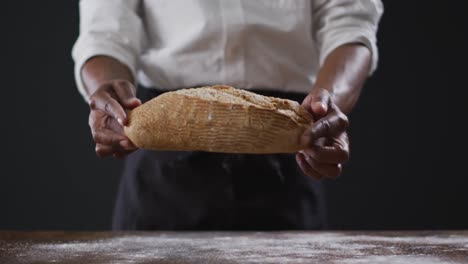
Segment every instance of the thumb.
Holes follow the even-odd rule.
[[[135,97],[135,90],[136,90],[133,84],[128,81],[124,80],[120,80],[116,82],[114,86],[114,90],[117,95],[119,100],[124,107],[128,109],[132,109],[140,105],[141,105],[141,101]]]
[[[319,88],[314,88],[314,89],[311,94],[310,108],[311,108],[313,114],[316,119],[316,120],[321,118],[327,114],[329,108],[330,102],[330,98],[331,96],[327,89]]]
[[[142,104],[141,100],[135,97],[132,98],[127,100],[124,104],[127,109],[131,110],[141,105]]]

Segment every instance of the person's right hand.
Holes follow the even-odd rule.
[[[141,101],[135,97],[135,89],[133,84],[125,80],[111,80],[100,85],[98,89],[91,96],[89,102],[90,109],[89,122],[93,138],[96,144],[95,150],[97,155],[101,157],[112,155],[117,158],[121,158],[137,149],[134,145],[124,134],[123,126],[127,124],[127,111],[141,105]]]

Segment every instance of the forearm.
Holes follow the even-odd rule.
[[[318,74],[316,82],[314,86],[320,88],[327,89],[333,96],[334,101],[343,113],[348,114],[351,112],[360,95],[362,87],[368,75],[371,63],[371,53],[366,46],[359,44],[348,44],[339,47],[329,54],[325,60]]]
[[[99,87],[103,83],[112,80],[120,79],[129,81],[130,83],[134,83],[134,79],[128,67],[121,63],[117,60],[111,57],[105,56],[95,56],[87,61],[84,65],[81,72],[81,76],[88,96],[92,95]]]

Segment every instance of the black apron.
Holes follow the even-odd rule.
[[[293,154],[230,154],[222,153],[137,150],[126,158],[115,208],[112,226],[114,230],[303,230],[322,229],[326,228],[324,196],[321,183],[306,176],[300,171]],[[302,103],[304,94],[270,92],[255,90],[260,94],[291,99]],[[146,101],[162,93],[161,91],[140,87],[137,94],[142,101]]]

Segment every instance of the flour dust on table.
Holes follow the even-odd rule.
[[[71,240],[39,241],[22,241],[20,249],[16,252],[10,251],[9,254],[16,254],[16,259],[11,255],[8,263],[31,263],[44,262],[67,263],[127,263],[346,263],[350,264],[361,263],[374,263],[449,264],[468,263],[468,236],[454,233],[439,235],[432,233],[428,235],[387,232],[379,232],[362,234],[358,233],[284,232],[231,233],[217,232],[195,232],[187,233],[168,232],[164,233],[134,233],[99,237],[93,236],[77,236]],[[2,263],[2,248],[0,250],[0,262]],[[0,239],[1,248],[4,242]]]

